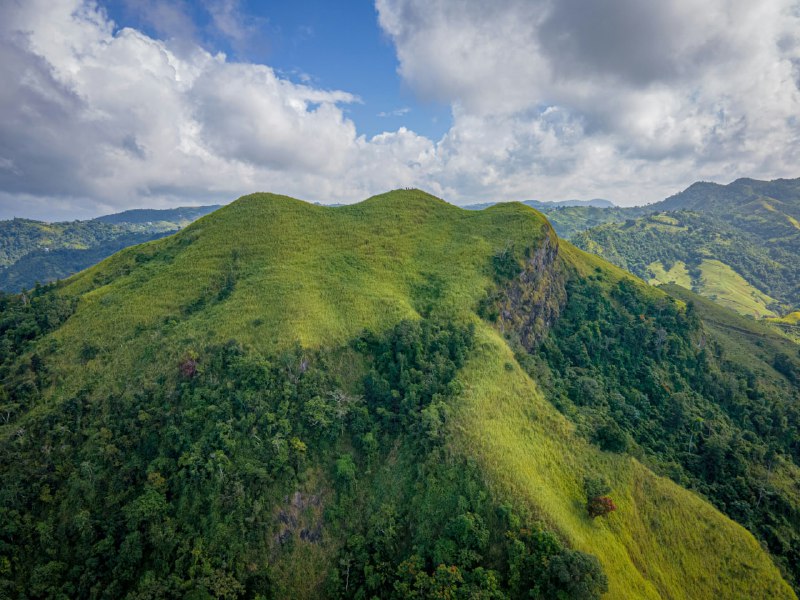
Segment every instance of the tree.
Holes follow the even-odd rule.
[[[592,498],[587,501],[587,511],[590,517],[595,518],[599,516],[605,516],[616,510],[616,506],[611,498],[607,496],[602,496],[598,497]]]
[[[608,582],[597,557],[578,551],[565,549],[551,559],[548,569],[550,592],[546,597],[575,600],[597,600],[608,590]]]
[[[590,517],[595,518],[599,516],[604,516],[616,510],[616,506],[611,498],[607,495],[611,490],[609,483],[605,478],[601,476],[595,477],[587,477],[584,481],[584,487],[586,495],[586,505],[587,511]]]

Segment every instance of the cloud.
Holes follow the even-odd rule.
[[[279,79],[270,68],[263,66],[235,64],[213,61],[195,81],[192,87],[192,97],[195,106],[194,115],[200,125],[200,133],[210,149],[220,155],[253,165],[285,170],[306,170],[327,173],[339,173],[356,136],[355,125],[344,118],[338,104],[357,101],[356,97],[343,92],[325,92]]]
[[[655,4],[629,0],[500,0],[488,4],[479,0],[377,0],[380,24],[396,45],[400,75],[419,95],[453,105],[454,125],[438,146],[443,177],[458,198],[491,193],[557,197],[560,193],[605,195],[627,203],[657,199],[698,179],[730,179],[744,175],[756,177],[797,176],[800,98],[798,71],[800,22],[796,2],[787,0],[759,3],[742,0],[709,0],[701,6],[691,0],[672,0]]]
[[[200,36],[200,32],[192,17],[190,8],[186,0],[175,0],[167,3],[162,0],[122,0],[126,12],[138,19],[162,38],[169,40],[176,46],[190,46],[196,44]]]
[[[257,30],[255,24],[248,22],[248,20],[241,11],[239,0],[206,0],[205,4],[206,8],[211,16],[213,25],[221,34],[232,40],[239,42],[243,42],[255,34]]]
[[[373,193],[410,182],[407,164],[418,164],[419,149],[411,132],[397,132],[373,141],[357,135],[355,124],[344,115],[342,106],[360,100],[350,93],[291,83],[266,65],[230,62],[223,54],[212,54],[197,45],[155,39],[131,28],[118,29],[96,5],[73,0],[4,3],[0,8],[0,75],[6,83],[0,90],[0,217],[24,214],[47,218],[73,217],[136,206],[159,206],[227,200],[255,190],[279,191],[319,201],[353,201],[352,192]]]
[[[383,111],[378,113],[377,116],[381,118],[398,117],[403,116],[407,114],[412,110],[408,107],[403,107],[389,111]]]
[[[275,191],[321,202],[350,202],[396,187],[419,186],[455,202],[532,198],[605,197],[627,204],[658,200],[699,179],[727,181],[740,177],[797,176],[800,152],[800,13],[789,0],[758,3],[741,0],[709,0],[699,7],[691,0],[670,0],[646,7],[634,0],[499,0],[490,4],[479,0],[376,0],[379,23],[395,47],[402,79],[417,96],[450,105],[453,125],[438,141],[402,128],[369,138],[359,133],[346,108],[360,99],[345,90],[323,89],[310,78],[298,83],[270,67],[208,51],[184,4],[149,1],[137,5],[156,38],[134,28],[120,28],[91,0],[9,0],[0,7],[0,217],[23,215],[67,219],[132,207],[221,202],[255,190]],[[207,0],[213,28],[233,42],[246,43],[254,27],[234,0]],[[380,113],[384,117],[403,116],[406,107]]]

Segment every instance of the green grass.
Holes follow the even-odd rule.
[[[782,317],[776,317],[768,318],[767,321],[779,330],[799,344],[800,344],[800,311],[795,311]]]
[[[648,270],[654,276],[648,280],[651,285],[676,284],[688,289],[694,289],[700,294],[715,301],[721,305],[744,315],[749,315],[757,318],[774,317],[776,313],[768,307],[777,301],[756,288],[749,283],[730,266],[718,260],[706,259],[700,263],[700,278],[694,282],[684,261],[676,261],[668,271],[660,261],[654,261],[648,265]]]
[[[774,299],[751,285],[740,275],[729,266],[718,260],[702,260],[700,268],[701,278],[699,285],[699,291],[702,295],[715,300],[722,305],[743,314],[758,317],[775,316],[775,312],[768,308],[768,305],[776,303]]]
[[[76,370],[81,378],[106,369],[110,362],[118,372],[129,372],[153,361],[171,363],[198,344],[234,338],[257,350],[268,351],[297,342],[312,347],[346,342],[365,328],[378,329],[432,309],[454,315],[470,313],[491,283],[491,256],[510,245],[520,249],[534,245],[544,235],[554,235],[542,215],[521,204],[502,204],[483,211],[464,211],[424,193],[397,191],[352,206],[329,208],[269,194],[248,195],[163,241],[130,248],[69,280],[62,293],[82,296],[77,314],[58,332],[64,369],[76,364],[82,345],[89,344],[100,349],[99,359]],[[224,300],[218,300],[223,283],[221,274],[233,271],[236,286]]]
[[[770,322],[794,326],[800,325],[800,311],[795,311],[782,317],[774,317],[767,320]]]
[[[675,283],[684,287],[691,288],[692,284],[690,275],[683,261],[678,261],[668,270],[665,269],[663,264],[658,260],[648,265],[648,270],[653,273],[653,277],[648,281],[652,285],[657,285],[667,283]]]
[[[511,245],[519,251],[555,234],[539,213],[520,204],[503,204],[481,211],[465,211],[418,191],[394,191],[345,208],[326,208],[271,194],[249,195],[202,219],[175,236],[125,250],[67,281],[60,293],[81,297],[76,314],[52,336],[56,350],[48,365],[57,378],[50,398],[65,398],[88,386],[96,394],[113,394],[136,385],[140,376],[152,381],[175,370],[180,358],[209,343],[237,339],[256,352],[271,352],[298,342],[307,348],[345,344],[366,327],[381,332],[402,319],[440,311],[457,320],[477,320],[474,311],[492,282],[491,257]],[[795,597],[751,535],[699,498],[651,472],[631,458],[603,453],[581,440],[516,363],[510,349],[494,330],[479,322],[479,348],[459,376],[465,388],[454,425],[453,447],[481,462],[488,482],[498,495],[524,503],[574,547],[599,556],[612,586],[608,598],[790,598]],[[607,520],[588,520],[580,498],[582,476],[597,471],[610,477],[619,511]],[[560,250],[564,262],[584,277],[601,270],[608,285],[630,275],[561,241]],[[95,359],[80,359],[87,345],[98,351]],[[647,294],[664,293],[641,283]]]
[[[457,409],[455,442],[463,453],[477,457],[492,488],[501,496],[511,497],[529,507],[540,519],[555,529],[574,547],[597,555],[610,579],[609,598],[791,598],[795,596],[751,534],[699,498],[666,479],[658,477],[633,458],[602,452],[575,435],[573,426],[546,401],[536,384],[515,364],[513,354],[495,332],[483,327],[479,331],[479,350],[462,372],[465,392]],[[612,482],[612,496],[619,509],[607,519],[590,520],[586,515],[582,497],[582,477],[600,472]]]

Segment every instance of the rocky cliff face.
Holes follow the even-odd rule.
[[[504,333],[517,336],[522,346],[530,352],[534,349],[557,319],[566,300],[565,277],[564,267],[559,258],[558,237],[551,231],[536,248],[531,248],[526,251],[526,258],[521,272],[515,277],[509,280],[496,297],[497,323]]]

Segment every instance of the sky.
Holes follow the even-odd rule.
[[[607,198],[622,206],[656,202],[699,180],[726,183],[740,177],[767,179],[800,175],[800,0],[662,0],[658,3],[627,0],[383,0],[260,2],[239,0],[1,0],[0,13],[0,218],[78,219],[134,208],[224,203],[253,191],[270,191],[321,203],[351,203],[397,187],[419,187],[456,204],[497,201]]]

